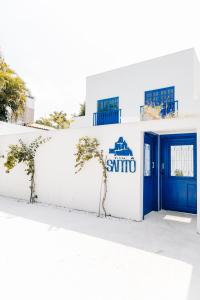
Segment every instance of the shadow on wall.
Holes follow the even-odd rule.
[[[155,254],[182,261],[192,266],[193,271],[190,286],[188,299],[197,299],[195,292],[199,286],[200,270],[199,256],[200,250],[200,237],[196,233],[196,216],[191,216],[191,222],[176,222],[174,218],[166,217],[165,211],[157,212],[153,212],[145,217],[145,221],[139,222],[114,218],[98,218],[95,214],[72,210],[40,204],[26,204],[25,202],[3,197],[0,197],[0,210],[9,214],[7,218],[13,218],[20,217],[32,220],[41,223],[48,224],[48,231],[55,231],[61,229],[59,228],[76,232],[127,246],[132,247]],[[168,212],[167,215],[174,215]],[[175,215],[179,215],[177,212]]]

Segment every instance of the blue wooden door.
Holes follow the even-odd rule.
[[[196,134],[180,134],[178,135],[167,135],[161,136],[161,195],[162,207],[163,209],[177,211],[191,213],[197,213],[197,181],[196,140]]]
[[[143,186],[144,184],[143,195],[143,215],[147,214],[153,210],[157,210],[158,208],[158,201],[157,184],[158,174],[157,169],[158,171],[157,158],[157,152],[158,154],[157,147],[157,143],[158,139],[157,136],[150,133],[145,133],[144,138],[144,179]]]

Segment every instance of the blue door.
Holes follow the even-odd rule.
[[[197,180],[196,141],[196,134],[179,134],[177,135],[167,135],[161,136],[161,195],[162,207],[163,209],[177,211],[191,213],[197,213]]]
[[[153,210],[158,210],[158,184],[157,186],[158,178],[158,165],[157,161],[158,153],[158,136],[150,133],[145,133],[144,136],[144,178],[143,187],[144,185],[143,194],[143,214],[145,215],[147,214]]]

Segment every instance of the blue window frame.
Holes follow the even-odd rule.
[[[160,118],[171,117],[175,118],[178,114],[178,102],[175,98],[175,87],[173,86],[169,86],[171,87],[167,87],[154,90],[145,91],[144,94],[144,102],[145,102],[143,106],[140,106],[140,114],[141,120],[150,120],[158,118],[160,114]],[[151,117],[154,115],[150,112],[148,111],[149,107],[150,107],[154,109],[155,117]]]
[[[156,106],[160,106],[160,105],[175,101],[175,87],[173,86],[168,87],[154,90],[146,91],[145,92],[145,105]]]
[[[106,99],[98,100],[97,103],[97,112],[93,114],[93,124],[94,126],[101,125],[112,124],[121,123],[121,109],[119,109],[119,97],[115,97]]]
[[[115,97],[111,98],[100,100],[97,101],[97,112],[106,112],[110,111],[109,112],[113,110],[118,110],[119,108],[119,97]]]

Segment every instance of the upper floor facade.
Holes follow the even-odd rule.
[[[189,49],[183,51],[139,63],[117,69],[99,74],[87,77],[86,84],[86,116],[77,122],[77,126],[91,126],[106,125],[116,123],[121,123],[134,122],[152,119],[174,118],[200,115],[200,65],[194,49]]]

